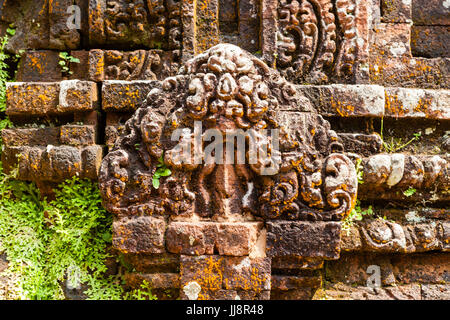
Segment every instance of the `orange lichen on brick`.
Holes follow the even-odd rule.
[[[331,96],[330,99],[330,104],[333,110],[337,110],[335,111],[342,117],[347,117],[353,115],[355,110],[355,106],[346,103],[339,100],[335,100],[333,96]]]
[[[403,103],[399,99],[397,95],[392,95],[386,94],[386,97],[385,108],[391,113],[398,116],[402,116],[407,113],[408,113],[408,110],[404,109]]]
[[[44,68],[41,63],[41,62],[38,57],[32,56],[30,58],[29,64],[31,68],[35,69],[40,73],[38,74],[43,74],[44,72]]]
[[[252,267],[250,273],[250,277],[247,277],[247,274],[236,273],[229,279],[225,279],[224,283],[225,289],[232,289],[238,286],[241,290],[252,291],[256,293],[260,293],[264,287],[264,285],[269,279],[267,274],[261,274],[257,267]]]
[[[222,289],[223,277],[223,258],[214,259],[213,257],[208,257],[203,263],[203,261],[197,264],[202,264],[202,266],[197,265],[196,271],[196,275],[193,280],[197,282],[201,286],[202,290],[209,290],[214,291]]]

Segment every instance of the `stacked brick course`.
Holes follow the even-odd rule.
[[[361,158],[363,183],[358,186],[358,197],[364,210],[371,204],[378,218],[366,217],[341,233],[341,221],[304,221],[266,220],[258,218],[262,213],[236,221],[195,221],[137,212],[138,218],[116,218],[113,245],[137,270],[126,277],[132,287],[147,279],[163,299],[169,297],[218,299],[308,299],[320,297],[366,299],[435,299],[449,297],[449,275],[450,99],[450,8],[447,0],[248,0],[232,1],[210,0],[38,0],[7,1],[0,7],[0,31],[12,22],[18,29],[7,46],[11,52],[23,51],[15,81],[7,85],[7,114],[16,126],[2,131],[3,144],[2,161],[6,172],[19,166],[19,179],[37,182],[45,195],[57,183],[75,175],[97,181],[103,158],[116,147],[120,137],[128,132],[125,124],[139,108],[152,105],[151,91],[164,90],[164,81],[186,71],[183,67],[190,59],[200,56],[213,46],[225,42],[237,45],[265,63],[292,84],[290,95],[303,97],[288,109],[278,110],[277,121],[290,132],[308,131],[309,113],[315,111],[329,121],[348,158],[355,163]],[[419,141],[388,154],[383,146],[391,136],[406,142],[419,130],[422,134]],[[383,288],[373,289],[365,287],[369,265],[381,265]],[[68,9],[75,4],[81,9],[81,29],[70,29],[67,24],[72,15]],[[69,63],[70,73],[59,67],[61,50],[79,59],[80,63]],[[384,137],[379,135],[381,122],[384,126]],[[403,193],[412,188],[416,191],[412,195]]]

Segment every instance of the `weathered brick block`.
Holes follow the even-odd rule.
[[[6,88],[7,90],[7,104],[6,113],[10,116],[27,114],[25,115],[43,115],[53,113],[55,113],[57,109],[59,101],[59,95],[60,87],[59,83],[16,83],[12,82],[7,84]]]
[[[421,58],[410,58],[405,56],[400,58],[396,57],[383,57],[378,55],[371,57],[370,68],[370,75],[371,83],[385,86],[400,87],[416,87],[433,89],[446,88],[450,88],[450,79],[449,75],[450,67],[450,58],[444,58],[429,59]]]
[[[178,273],[180,268],[180,255],[168,253],[163,253],[159,254],[128,254],[123,256],[124,260],[127,265],[131,265],[135,268],[137,272],[146,274],[147,273]]]
[[[320,275],[313,276],[315,275],[304,276],[298,275],[272,275],[271,280],[271,286],[272,290],[280,290],[284,291],[291,290],[306,288],[317,288],[321,287],[322,279]]]
[[[393,271],[395,278],[402,283],[435,283],[435,284],[447,282],[449,281],[450,260],[450,255],[447,253],[418,253],[420,254],[408,255],[392,255],[391,260],[393,267]]]
[[[124,253],[161,253],[165,252],[165,241],[164,237],[166,226],[166,222],[160,219],[144,216],[139,217],[134,217],[130,219],[126,218],[113,222],[113,246],[117,249]]]
[[[450,11],[450,7],[446,1],[440,0],[412,0],[412,13],[414,25],[450,25],[450,21],[449,17]]]
[[[3,143],[6,147],[27,146],[37,146],[56,145],[60,145],[60,128],[27,128],[25,129],[16,128],[12,129],[3,129],[1,132]]]
[[[216,243],[216,247],[220,255],[241,256],[249,255],[256,244],[259,232],[262,227],[262,223],[254,222],[256,223],[249,222],[247,223],[221,223],[217,225],[218,231]]]
[[[272,258],[272,269],[294,270],[297,269],[314,270],[323,268],[324,260],[323,258],[319,257],[305,258],[293,255],[294,256],[277,256]]]
[[[231,289],[249,291],[259,292],[271,289],[271,262],[269,258],[259,258],[251,259],[248,257],[236,257],[234,258],[228,258],[224,260],[224,274],[223,285],[225,289],[229,290]]]
[[[22,56],[21,61],[18,67],[16,78],[18,82],[45,82],[62,81],[62,70],[59,64],[60,58],[58,52],[52,51],[26,51]]]
[[[381,0],[381,10],[382,14],[381,21],[385,22],[396,23],[404,23],[412,21],[412,10],[411,1],[397,0]]]
[[[69,28],[68,23],[72,13],[69,9],[70,6],[74,5],[74,0],[60,0],[56,1],[50,1],[48,5],[49,16],[50,26],[49,49],[62,50],[73,49],[77,48],[80,44],[81,36],[77,29],[73,29]]]
[[[103,151],[102,146],[96,145],[88,146],[83,148],[81,152],[82,162],[83,166],[82,166],[85,177],[93,180],[97,180],[99,171],[100,170],[101,162],[103,158]]]
[[[450,25],[448,26],[413,26],[411,32],[411,49],[414,56],[430,58],[446,57],[450,57]]]
[[[200,256],[181,256],[181,284],[182,298],[194,300],[213,299],[235,299],[237,294],[241,297],[267,298],[267,295],[260,295],[270,289],[270,259],[264,258],[251,259],[247,257]]]
[[[340,236],[341,228],[340,223],[334,222],[311,222],[289,221],[269,221],[267,224],[267,254],[272,257],[277,256],[291,256],[293,255],[303,257],[322,257],[326,259],[335,259],[339,258],[340,248]]]
[[[171,289],[180,287],[180,275],[176,273],[128,273],[124,275],[124,279],[127,285],[132,288],[140,288],[140,285],[145,281],[147,282],[150,288],[155,289]]]
[[[147,97],[148,93],[154,88],[158,86],[159,82],[157,81],[105,81],[102,90],[102,110],[109,112],[117,112],[134,111],[141,106]]]
[[[341,236],[341,251],[356,251],[361,249],[362,247],[362,242],[360,232],[358,227],[352,224],[348,230],[343,230]]]
[[[386,56],[399,58],[400,57],[411,57],[410,38],[411,32],[411,28],[410,24],[381,23],[375,26],[375,28],[371,35],[372,37],[372,42],[370,50],[372,56]]]
[[[75,146],[94,145],[96,141],[96,126],[89,126],[71,125],[67,125],[60,128],[60,143],[63,144]]]
[[[65,81],[48,83],[34,83],[12,82],[7,84],[7,106],[6,113],[10,116],[35,116],[54,115],[92,111],[96,109],[98,100],[97,88],[96,83],[76,80],[69,80]]]
[[[214,223],[197,223],[177,222],[173,222],[169,224],[166,235],[168,251],[173,253],[182,254],[195,255],[214,254],[214,246],[216,239],[217,228]]]
[[[59,104],[58,108],[60,112],[65,113],[73,113],[77,112],[90,111],[94,110],[97,106],[98,98],[98,92],[96,83],[92,82],[75,80],[68,80],[60,82]]]
[[[6,147],[23,146],[44,146],[51,145],[55,146],[58,145],[83,146],[94,145],[96,142],[96,126],[66,125],[59,127],[33,128],[23,128],[5,129],[1,131],[3,142]]]
[[[190,299],[203,299],[208,298],[204,295],[211,291],[217,291],[223,289],[224,267],[224,260],[227,257],[215,256],[181,256],[180,261],[180,284],[181,290],[183,290]],[[188,293],[191,291],[195,291],[190,294]]]
[[[448,107],[450,104],[450,90],[430,90],[418,89],[396,88],[385,88],[386,98],[386,116],[400,118],[418,118],[441,119],[441,120],[450,119],[450,108]]]
[[[96,81],[96,79],[90,79],[89,76],[90,65],[89,64],[90,51],[84,50],[76,50],[70,52],[70,55],[79,60],[79,63],[73,62],[69,62],[69,68],[72,73],[67,76],[72,80],[85,80]]]
[[[379,134],[369,134],[371,135],[356,133],[340,133],[338,134],[341,139],[345,149],[347,153],[348,152],[356,153],[357,154],[367,156],[373,155],[381,152],[382,144],[383,142]]]
[[[167,247],[169,252],[181,254],[192,255],[214,254],[215,247],[220,255],[239,256],[249,255],[255,245],[259,231],[262,227],[262,223],[224,223],[202,222],[173,222],[169,224],[166,236],[167,240]]]

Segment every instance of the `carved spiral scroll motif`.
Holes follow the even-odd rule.
[[[187,62],[175,77],[167,78],[149,93],[145,105],[138,109],[127,123],[124,134],[116,141],[114,149],[104,159],[99,180],[105,208],[119,216],[148,215],[182,216],[221,219],[231,215],[243,217],[249,214],[267,219],[339,221],[350,211],[355,201],[357,184],[356,173],[352,163],[343,153],[343,148],[335,132],[330,129],[329,123],[316,113],[297,112],[298,105],[310,105],[309,100],[299,94],[295,87],[262,61],[234,45],[222,44],[210,49]],[[250,161],[252,152],[249,147],[243,150],[225,148],[224,158],[238,159],[235,163],[211,161],[215,151],[210,152],[218,135],[224,135],[231,130],[252,130],[256,144],[255,150],[264,150],[272,156]],[[160,178],[160,186],[155,190],[152,181],[161,159],[171,172],[170,176]],[[180,162],[180,145],[186,149],[195,161]],[[299,121],[296,127],[284,127],[283,114]],[[279,137],[264,134],[270,130],[279,132]],[[277,137],[279,144],[278,148],[273,148],[273,142]],[[222,144],[228,145],[230,141],[227,135]],[[201,138],[199,144],[195,145],[196,134]],[[273,172],[263,171],[269,167],[274,168]],[[175,140],[172,135],[181,132]]]
[[[290,80],[295,82],[326,83],[333,77],[344,79],[354,75],[354,65],[357,60],[357,41],[358,37],[355,19],[356,4],[354,0],[279,0],[278,11],[277,50],[277,63],[282,73]]]

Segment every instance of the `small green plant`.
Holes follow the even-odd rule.
[[[413,134],[413,138],[412,138],[406,142],[404,142],[402,138],[397,138],[391,137],[390,141],[386,141],[386,140],[383,134],[384,128],[384,121],[385,120],[381,119],[381,129],[380,136],[382,140],[382,145],[386,152],[390,153],[394,153],[399,151],[403,149],[415,141],[420,139],[420,138],[422,134],[421,132],[415,133]]]
[[[10,81],[11,77],[8,71],[9,65],[8,67],[7,61],[11,56],[5,52],[7,44],[9,40],[16,32],[14,28],[11,25],[7,30],[5,35],[0,41],[0,112],[5,112],[6,108],[6,82]],[[0,119],[0,134],[2,129],[13,127],[12,123],[7,117],[3,119]],[[0,136],[0,151],[1,153],[2,144],[1,133]]]
[[[0,39],[0,112],[4,112],[6,109],[6,82],[10,81],[10,76],[8,71],[9,67],[6,61],[11,57],[6,51],[6,47],[10,38],[15,35],[15,29],[10,26],[7,30],[5,36]]]
[[[356,165],[355,167],[357,175],[357,179],[359,184],[363,184],[364,182],[363,175],[364,175],[362,163],[362,159],[358,158],[356,161]]]
[[[73,74],[73,73],[70,69],[70,63],[80,63],[80,61],[79,59],[72,56],[69,53],[65,52],[60,52],[59,56],[61,60],[60,59],[59,64],[61,68],[63,73],[69,74]]]
[[[362,210],[359,199],[357,201],[355,207],[342,223],[342,229],[347,232],[347,236],[349,234],[350,230],[353,225],[355,221],[360,221],[362,220],[364,216],[373,216],[374,212],[372,206],[369,206],[367,210]]]
[[[410,197],[416,193],[418,191],[414,188],[410,187],[405,191],[403,193],[406,197]]]
[[[160,185],[160,178],[163,177],[167,177],[171,175],[172,173],[170,169],[166,167],[166,166],[163,159],[164,159],[163,154],[158,160],[159,162],[157,166],[157,169],[154,174],[152,180],[152,184],[155,189],[159,189]]]
[[[148,282],[144,280],[139,289],[135,289],[129,292],[125,293],[124,298],[124,300],[157,300],[157,297],[153,295],[150,286]]]

